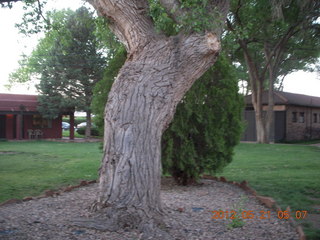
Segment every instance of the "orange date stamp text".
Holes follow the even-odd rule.
[[[210,212],[213,214],[212,219],[230,219],[232,220],[237,218],[248,219],[258,219],[262,220],[271,218],[271,211],[243,211],[239,212],[232,210],[228,211],[218,210]],[[307,217],[308,213],[307,211],[298,211],[300,210],[292,212],[286,211],[277,211],[275,216],[279,219],[287,219],[291,218],[300,219],[304,219]]]

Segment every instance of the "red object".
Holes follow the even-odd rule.
[[[38,101],[37,100],[38,96],[34,95],[6,94],[0,93],[0,139],[9,139],[7,140],[15,139],[20,140],[20,139],[61,138],[62,136],[62,114],[70,114],[70,122],[74,122],[74,110],[65,111],[57,118],[52,120],[43,118],[37,109],[38,105]],[[74,136],[73,130],[70,137],[73,138]]]

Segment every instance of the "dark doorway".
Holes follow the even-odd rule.
[[[244,132],[241,140],[244,141],[255,141],[257,140],[256,133],[256,126],[255,117],[255,113],[252,109],[252,111],[248,110],[250,111],[244,111],[245,130]]]
[[[243,141],[256,141],[257,139],[256,134],[256,130],[255,113],[254,111],[246,110],[248,111],[244,111],[245,128],[245,130],[241,139]],[[274,132],[275,142],[281,142],[285,140],[286,136],[286,112],[284,111],[276,111],[274,117],[274,124],[275,124],[274,128]]]
[[[4,115],[0,115],[0,139],[5,139],[6,137],[6,116]]]
[[[286,136],[286,112],[284,111],[279,111],[275,112],[275,142],[282,142],[285,140]]]

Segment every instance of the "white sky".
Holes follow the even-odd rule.
[[[18,29],[14,27],[16,23],[21,23],[23,14],[22,3],[18,2],[13,4],[13,9],[3,8],[0,7],[0,30],[1,34],[0,41],[0,93],[12,93],[31,94],[35,94],[36,90],[33,83],[25,84],[17,84],[9,90],[4,86],[8,84],[9,74],[19,67],[18,62],[21,58],[21,54],[25,54],[29,55],[36,46],[39,39],[43,36],[42,34],[34,35],[31,37],[26,37],[22,34],[19,34]],[[83,5],[83,0],[49,0],[46,9],[55,9],[70,8],[75,10]]]
[[[14,25],[21,22],[23,12],[22,7],[22,3],[18,2],[19,3],[14,3],[14,7],[12,9],[0,8],[0,30],[1,34],[0,41],[0,93],[12,93],[35,94],[36,92],[33,82],[27,85],[17,84],[8,91],[5,87],[8,82],[9,74],[19,67],[18,62],[22,54],[30,54],[33,48],[37,45],[37,41],[41,36],[26,37],[18,32]],[[307,73],[300,71],[287,76],[284,82],[284,91],[309,95],[318,96],[320,97],[320,81],[319,73]],[[74,10],[82,6],[84,1],[80,0],[51,0],[48,9],[53,8],[61,9],[64,8],[70,8]]]

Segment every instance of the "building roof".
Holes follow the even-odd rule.
[[[0,93],[0,113],[1,111],[8,112],[17,112],[21,111],[28,112],[36,112],[38,104],[37,97],[36,95],[32,95],[12,94],[8,94]]]
[[[311,96],[307,95],[291,93],[287,92],[274,91],[274,101],[275,105],[294,105],[301,106],[316,107],[320,107],[320,97]],[[264,105],[268,105],[268,91],[264,91],[263,94],[262,101]],[[246,97],[245,95],[245,103],[248,104],[252,104],[251,95],[247,95]]]

